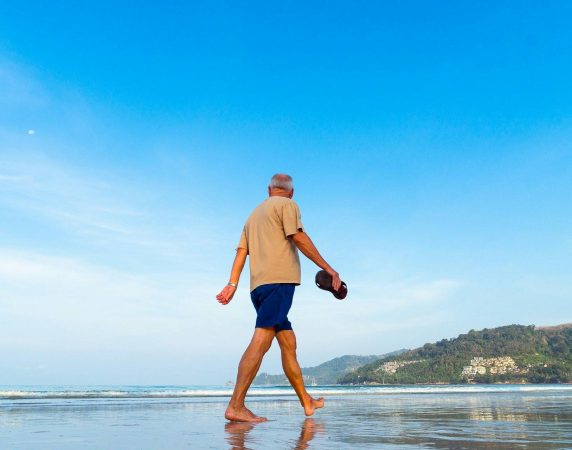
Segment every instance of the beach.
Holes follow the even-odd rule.
[[[297,400],[290,389],[281,387],[255,387],[246,404],[258,414],[268,417],[268,422],[254,425],[227,422],[223,416],[230,389],[222,387],[123,386],[105,387],[0,387],[0,448],[8,450],[120,449],[124,450],[171,449],[325,449],[370,448],[395,449],[418,448],[526,448],[559,449],[572,447],[572,385],[477,385],[465,386],[312,387],[311,393],[326,396],[326,407],[310,418],[305,418]]]

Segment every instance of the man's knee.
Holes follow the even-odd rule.
[[[267,352],[270,348],[275,335],[274,329],[271,327],[267,328],[256,328],[255,336],[253,338],[252,343],[255,347],[257,349],[263,354]]]
[[[261,347],[261,351],[263,352],[264,355],[271,347],[272,343],[271,339],[270,341],[266,341],[262,343]]]
[[[281,351],[284,353],[296,354],[297,345],[295,336],[293,332],[288,330],[286,330],[281,332],[277,333],[277,339],[279,343]]]

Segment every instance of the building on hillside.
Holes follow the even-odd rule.
[[[473,357],[470,362],[470,365],[464,366],[461,373],[461,376],[471,382],[478,375],[486,375],[484,374],[498,375],[510,373],[524,373],[528,372],[528,368],[520,369],[511,356],[504,356],[502,357],[485,358],[483,357]]]

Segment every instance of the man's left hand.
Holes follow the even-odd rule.
[[[229,285],[226,285],[216,297],[217,300],[220,304],[225,305],[229,303],[232,299],[235,293],[237,288],[233,286]]]

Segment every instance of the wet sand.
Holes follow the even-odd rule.
[[[142,399],[117,399],[23,400],[0,405],[0,446],[3,450],[132,449],[144,450],[151,449],[331,449],[366,448],[375,449],[440,448],[470,449],[481,448],[510,449],[519,448],[552,449],[572,448],[572,390],[555,392],[459,393],[439,394],[349,395],[326,398],[326,407],[309,420],[305,418],[297,400],[291,397],[250,398],[248,405],[255,413],[269,417],[269,422],[253,425],[226,422],[223,417],[227,398]]]

